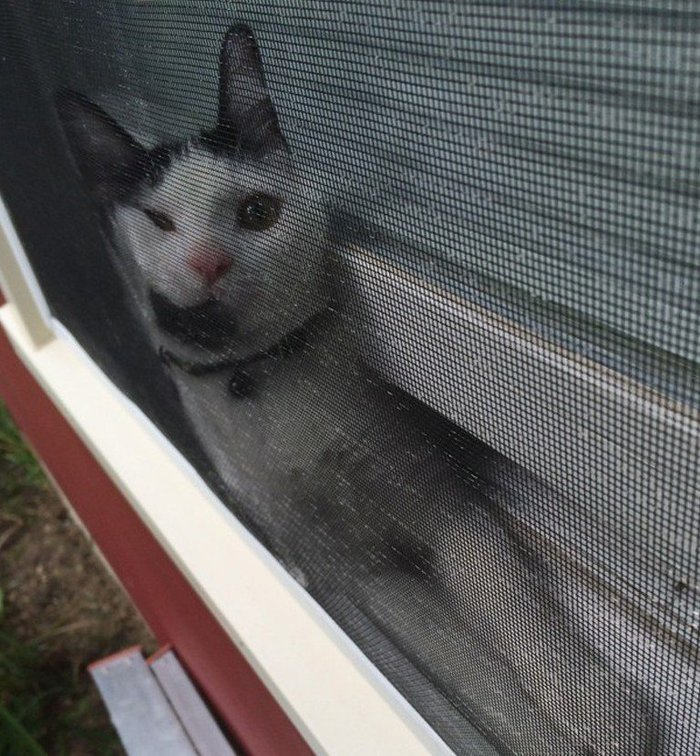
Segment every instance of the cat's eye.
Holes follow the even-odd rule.
[[[170,232],[175,230],[175,223],[167,214],[160,211],[149,209],[144,209],[144,212],[149,219],[159,228],[164,231]]]
[[[237,217],[240,224],[244,229],[255,231],[262,231],[268,229],[276,223],[279,218],[282,204],[281,200],[272,196],[261,193],[257,193],[248,196],[239,204]]]

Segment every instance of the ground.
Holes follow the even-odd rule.
[[[22,441],[4,409],[0,405],[0,756],[19,756],[43,753],[76,756],[123,754],[123,752],[85,667],[91,662],[130,645],[142,644],[147,653],[155,649],[155,641],[128,599],[101,562],[81,529],[76,525]]]

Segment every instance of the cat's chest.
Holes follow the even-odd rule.
[[[279,493],[279,489],[288,489],[291,481],[313,479],[331,451],[336,454],[340,449],[356,447],[371,419],[364,396],[363,376],[350,359],[328,359],[328,353],[322,350],[310,351],[264,362],[251,371],[253,389],[250,396],[240,397],[230,390],[230,384],[235,371],[228,368],[211,375],[193,376],[179,371],[175,376],[188,415],[202,443],[224,480],[235,490],[259,490],[263,480],[265,491]]]

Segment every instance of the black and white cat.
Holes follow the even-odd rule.
[[[661,737],[656,693],[648,695],[640,668],[650,656],[619,606],[594,592],[583,575],[516,515],[518,496],[552,496],[528,476],[463,431],[390,386],[364,367],[352,324],[342,308],[342,272],[329,239],[321,194],[311,179],[295,168],[265,83],[260,54],[250,29],[239,24],[227,32],[221,51],[219,109],[216,127],[184,143],[145,148],[100,108],[81,95],[66,92],[59,98],[59,113],[81,173],[109,225],[118,267],[134,298],[153,346],[170,366],[188,416],[229,493],[232,505],[312,593],[330,602],[342,596],[373,618],[438,686],[457,709],[470,716],[496,748],[516,754],[634,756],[677,752]],[[638,655],[640,659],[618,665],[605,644],[617,654]]]

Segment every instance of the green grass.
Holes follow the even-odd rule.
[[[41,698],[41,693],[33,689],[32,683],[37,662],[37,653],[32,644],[20,642],[14,636],[3,629],[4,611],[4,595],[0,590],[0,689],[2,693],[0,699],[0,755],[7,756],[30,754],[40,756],[46,753],[30,732]]]
[[[4,598],[4,592],[0,585],[0,755],[5,756],[29,754],[46,754],[30,731],[40,705],[42,694],[38,689],[35,672],[38,666],[38,651],[33,644],[19,641],[14,634],[6,630]],[[0,404],[0,496],[3,518],[16,528],[24,526],[22,501],[28,489],[44,489],[45,479],[38,463],[23,441],[7,410]]]
[[[50,494],[48,484],[40,466],[25,444],[5,408],[0,403],[0,756],[40,756],[47,753],[60,756],[123,753],[114,732],[101,709],[89,678],[71,655],[70,621],[66,619],[63,627],[24,628],[13,622],[12,608],[5,600],[4,586],[17,570],[17,560],[21,558],[21,539],[41,539],[45,498]]]
[[[90,712],[96,703],[83,678],[58,658],[52,658],[47,653],[51,634],[28,640],[19,639],[15,633],[4,629],[4,616],[0,616],[0,718],[0,756],[40,756],[47,753],[40,743],[45,744],[51,754],[66,756],[73,753],[75,744],[81,743],[81,753],[110,754],[121,752],[114,731],[103,722],[93,723]]]
[[[111,754],[121,752],[114,731],[101,722],[95,725],[91,722],[90,709],[95,706],[94,697],[87,691],[85,681],[58,659],[47,657],[46,637],[33,640],[20,640],[15,633],[6,631],[0,623],[0,733],[0,756],[39,756],[47,753],[40,743],[45,744],[50,753],[65,756],[72,754],[76,743],[81,743],[80,753]]]
[[[5,407],[0,402],[0,500],[3,512],[13,509],[17,502],[18,497],[22,496],[28,489],[44,489],[47,484],[42,469],[32,453],[26,445]]]

